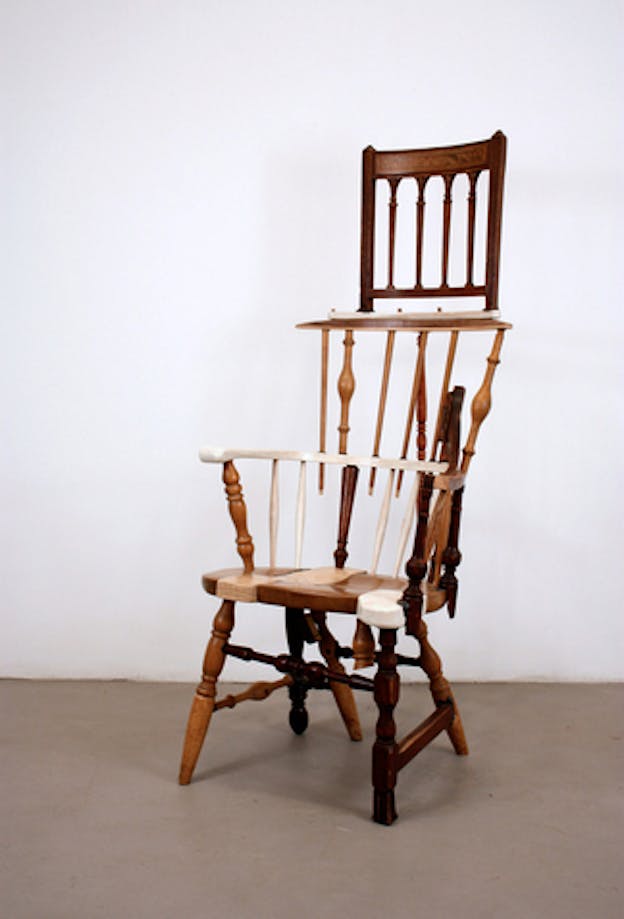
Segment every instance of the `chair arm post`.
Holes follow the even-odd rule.
[[[421,583],[425,576],[427,569],[427,560],[425,556],[425,551],[429,512],[434,476],[430,474],[423,474],[421,480],[418,494],[417,523],[413,553],[406,565],[406,572],[409,583],[403,594],[400,602],[405,612],[406,618],[406,632],[413,636],[417,635],[418,626],[423,610],[423,593],[421,587]]]
[[[237,550],[244,566],[245,573],[251,573],[254,569],[253,555],[254,551],[253,542],[247,528],[247,512],[240,483],[240,477],[232,460],[226,460],[223,467],[223,480],[227,497],[230,515],[235,527]]]

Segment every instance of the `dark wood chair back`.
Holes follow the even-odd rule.
[[[369,146],[363,152],[362,220],[361,233],[361,293],[360,312],[373,312],[373,301],[378,298],[392,299],[485,296],[485,311],[497,310],[499,256],[503,185],[507,138],[498,130],[489,140],[455,146],[403,151],[378,151]],[[414,286],[400,287],[395,286],[395,263],[398,190],[401,181],[415,179],[417,190],[415,224]],[[423,286],[423,244],[425,233],[425,187],[432,176],[440,176],[444,183],[443,218],[440,283],[436,286]],[[466,237],[466,261],[465,284],[449,284],[449,245],[451,230],[452,188],[455,177],[465,173],[469,184]],[[387,274],[385,286],[374,286],[376,207],[376,183],[381,180],[389,184],[388,219]],[[477,183],[482,173],[489,173],[489,194],[485,251],[485,284],[474,284],[475,232],[477,205]]]

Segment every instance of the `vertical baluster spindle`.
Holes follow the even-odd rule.
[[[476,208],[476,187],[478,178],[480,174],[480,170],[472,171],[468,174],[469,180],[468,208],[467,225],[467,252],[466,275],[466,283],[469,287],[473,285],[474,261],[474,242],[475,230]]]
[[[355,389],[355,380],[352,367],[352,352],[354,345],[353,330],[346,330],[344,341],[344,356],[342,369],[338,381],[338,391],[341,402],[341,408],[340,423],[338,428],[339,434],[339,453],[347,453],[348,434],[350,429],[349,424],[349,405]]]
[[[421,332],[418,337],[418,354],[413,379],[402,448],[401,459],[406,459],[414,420],[417,409],[420,388],[424,381],[424,377],[423,372],[428,332]],[[400,492],[403,476],[403,471],[399,470],[397,477],[396,494],[397,498]]]
[[[390,330],[387,334],[386,346],[378,409],[376,428],[372,455],[376,457],[379,456],[380,443],[386,406],[389,378],[391,364],[396,331]],[[372,495],[377,471],[376,467],[371,467],[369,482],[369,494]]]
[[[401,178],[388,178],[390,189],[390,195],[388,207],[389,209],[389,237],[388,260],[388,288],[394,288],[394,272],[395,250],[396,221],[397,199],[397,189]]]
[[[448,272],[449,250],[450,231],[451,219],[452,194],[451,192],[455,174],[444,175],[445,193],[443,208],[443,238],[442,261],[442,277],[441,286],[448,286]]]
[[[272,461],[270,498],[269,521],[270,551],[270,568],[274,569],[276,566],[277,540],[278,534],[279,501],[278,470],[278,459]]]
[[[321,355],[321,382],[320,405],[320,422],[319,445],[319,452],[324,453],[326,450],[327,398],[328,374],[329,331],[329,330],[325,329],[322,332]],[[319,493],[322,494],[324,489],[324,479],[325,467],[323,463],[319,463]]]
[[[422,287],[422,262],[425,201],[424,193],[426,184],[429,176],[417,176],[418,194],[416,208],[416,276],[415,287],[418,288]]]
[[[305,518],[306,492],[306,461],[300,461],[299,478],[297,496],[295,524],[295,568],[300,568],[301,564]]]
[[[496,334],[491,352],[487,359],[487,366],[481,387],[474,397],[471,406],[471,426],[466,444],[463,451],[461,471],[466,474],[475,451],[476,440],[481,425],[491,408],[491,387],[496,367],[500,362],[499,358],[504,336],[504,330],[498,330]]]

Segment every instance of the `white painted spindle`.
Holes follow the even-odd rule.
[[[416,503],[420,478],[420,474],[417,473],[410,493],[401,527],[398,547],[395,565],[393,573],[393,577],[399,576],[401,566],[404,560],[407,545],[409,537],[415,517],[416,507]]]
[[[279,500],[278,467],[278,460],[274,459],[272,463],[269,520],[270,552],[270,557],[269,564],[272,569],[276,567],[277,538],[278,534]]]
[[[381,506],[376,530],[373,554],[370,571],[371,575],[376,573],[387,527],[390,507],[392,490],[395,473],[394,469],[388,470],[388,479]]]
[[[306,461],[301,461],[300,465],[296,512],[295,525],[295,567],[300,569],[301,565],[305,516],[306,490]]]

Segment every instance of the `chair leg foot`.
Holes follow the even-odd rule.
[[[428,631],[425,622],[421,619],[418,624],[416,636],[420,644],[421,652],[421,666],[429,678],[431,694],[436,704],[451,702],[454,710],[454,719],[447,732],[455,751],[459,755],[467,755],[469,751],[460,715],[450,685],[444,676],[442,670],[440,657],[428,641]]]
[[[224,601],[214,619],[212,634],[207,647],[203,664],[202,679],[197,688],[188,720],[179,774],[179,784],[185,785],[190,783],[206,734],[214,710],[217,681],[225,662],[224,645],[228,640],[234,624],[234,602]]]
[[[374,790],[373,817],[374,821],[380,824],[390,826],[397,818],[397,814],[395,809],[394,794],[394,790],[388,790],[384,791]]]

